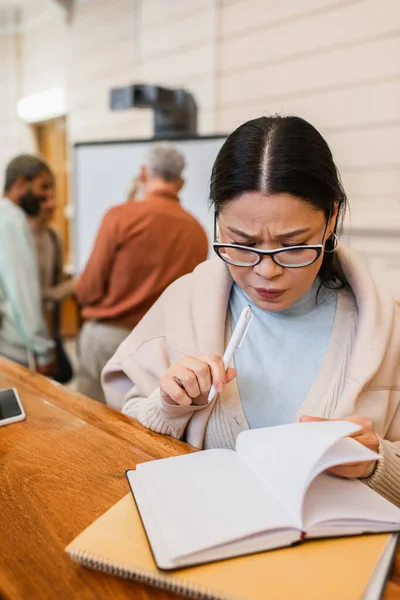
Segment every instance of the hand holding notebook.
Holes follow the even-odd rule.
[[[294,424],[242,432],[237,438],[236,451],[219,449],[139,464],[136,470],[126,473],[142,518],[157,565],[163,569],[171,569],[290,545],[306,538],[353,535],[369,532],[400,531],[400,510],[358,480],[346,480],[322,473],[334,465],[380,459],[378,455],[347,436],[354,433],[358,426],[347,421],[326,421],[328,422]]]

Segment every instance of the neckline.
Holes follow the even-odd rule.
[[[180,203],[178,194],[170,190],[156,189],[154,189],[149,192],[147,196],[145,196],[145,199],[150,201],[159,200],[176,201],[174,202]]]
[[[333,361],[337,361],[337,357],[341,355],[343,347],[343,330],[350,333],[354,324],[353,319],[356,312],[352,298],[340,288],[337,292],[337,305],[331,334],[323,360],[315,380],[305,399],[299,408],[293,422],[298,422],[301,415],[316,415],[327,418],[331,418],[336,415],[337,405],[340,401],[329,401],[326,396],[327,382],[332,381],[332,367]],[[221,406],[227,415],[235,415],[239,417],[239,422],[235,420],[231,425],[236,436],[242,431],[250,429],[242,406],[236,379],[234,379],[221,394]],[[228,324],[228,332],[230,331]]]

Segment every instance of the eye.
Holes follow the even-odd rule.
[[[291,253],[293,255],[300,254],[304,254],[302,253],[307,252],[306,248],[308,247],[306,246],[298,247],[294,247],[288,246],[287,249],[294,248]]]
[[[254,248],[256,245],[256,243],[252,242],[241,242],[233,241],[231,242],[233,245],[237,245],[250,248]]]
[[[297,242],[295,243],[289,244],[281,243],[282,247],[289,248],[299,246],[305,246],[309,245],[305,242]]]

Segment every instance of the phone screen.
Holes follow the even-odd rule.
[[[8,389],[0,391],[0,420],[2,420],[21,415],[22,413],[21,409],[16,397],[15,393],[13,389]]]

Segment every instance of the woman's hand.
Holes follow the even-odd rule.
[[[367,417],[356,415],[340,419],[361,425],[361,429],[349,436],[354,438],[358,442],[372,450],[377,452],[379,447],[379,440],[374,428],[372,421]],[[347,478],[362,478],[372,475],[376,461],[369,461],[363,462],[352,463],[333,467],[328,471],[336,475]],[[326,421],[330,419],[307,416],[302,416],[299,422],[307,422]]]
[[[213,383],[217,392],[222,392],[225,385],[235,378],[236,374],[235,369],[229,367],[226,371],[221,357],[216,355],[200,355],[195,357],[184,356],[176,363],[171,366],[163,375],[160,386],[162,400],[168,404],[176,404],[184,406],[188,406],[192,404],[201,405],[207,404],[208,394]]]

